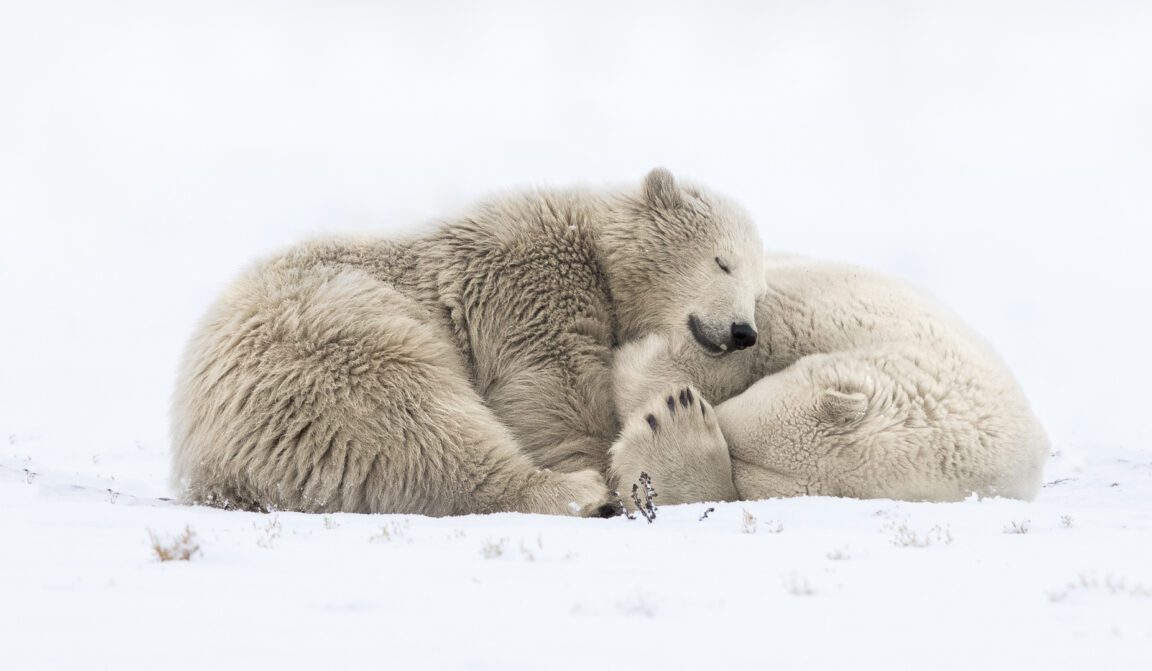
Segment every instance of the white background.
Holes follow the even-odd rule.
[[[1069,605],[1043,596],[1086,574],[1103,576],[1132,552],[1148,554],[1150,485],[1148,263],[1152,191],[1152,4],[1136,1],[579,3],[163,2],[0,2],[0,504],[0,581],[22,586],[2,609],[11,622],[0,634],[34,640],[72,636],[91,624],[53,619],[63,612],[143,614],[184,597],[237,604],[203,586],[283,571],[313,586],[334,550],[318,531],[278,560],[251,539],[265,518],[150,504],[148,498],[167,495],[167,407],[179,354],[193,325],[218,290],[253,259],[311,235],[351,231],[390,233],[448,214],[495,190],[538,184],[611,184],[637,179],[656,164],[734,197],[752,213],[769,248],[864,264],[905,278],[937,297],[994,344],[1020,380],[1054,441],[1049,479],[1072,478],[1071,492],[1049,487],[1032,506],[1003,502],[910,507],[924,524],[977,525],[967,543],[899,550],[868,516],[880,503],[815,500],[748,504],[763,519],[788,510],[813,534],[881,544],[856,579],[885,588],[859,594],[842,574],[797,607],[722,596],[754,584],[766,561],[797,561],[801,576],[823,576],[804,553],[831,549],[801,534],[773,534],[774,549],[732,546],[762,534],[693,541],[699,510],[669,511],[664,533],[618,520],[590,530],[578,522],[516,516],[460,520],[479,537],[428,544],[430,556],[460,556],[459,575],[492,567],[476,550],[485,536],[545,534],[584,558],[531,579],[507,566],[507,581],[543,598],[563,592],[624,591],[602,622],[560,609],[554,619],[513,609],[525,594],[505,585],[475,603],[424,575],[437,614],[456,608],[479,641],[512,634],[557,646],[571,626],[567,662],[587,661],[581,641],[602,640],[620,649],[598,662],[643,665],[645,641],[618,630],[614,618],[644,620],[656,640],[686,643],[710,621],[731,665],[754,667],[804,659],[803,643],[836,640],[833,613],[867,622],[881,602],[914,600],[901,614],[914,624],[954,597],[978,612],[1020,608],[1018,632],[983,621],[977,631],[1008,651],[1054,632],[1050,663],[1073,663],[1059,646],[1086,637],[1087,661],[1115,651],[1152,652],[1152,599],[1095,591],[1097,601]],[[650,531],[650,542],[685,569],[716,558],[727,576],[697,604],[676,569],[641,596],[614,578],[605,548]],[[289,663],[332,659],[373,667],[372,648],[273,631],[260,639]],[[205,538],[203,557],[178,569],[149,560],[145,527],[176,531],[190,521]],[[154,638],[156,651],[211,646],[208,610],[174,610]],[[109,616],[89,635],[107,662],[145,663],[152,647],[131,640],[132,627]],[[1048,519],[1052,539],[1029,533],[1031,554],[1003,546],[1006,513]],[[539,666],[511,644],[442,658],[456,665]],[[909,574],[895,559],[928,552],[923,575],[971,576],[981,584],[902,588]],[[354,618],[353,633],[418,611],[381,595]],[[345,588],[398,569],[344,547],[331,557],[353,557]],[[1056,519],[1093,509],[1114,533],[1071,539]],[[932,634],[911,632],[902,641],[926,641],[919,666],[983,661],[935,647]],[[276,605],[277,583],[254,592],[256,620],[317,604]],[[796,629],[772,648],[755,646],[755,615]],[[1037,580],[1035,610],[1005,583],[1014,571]],[[411,519],[412,535],[455,532],[457,522]],[[343,536],[379,528],[379,519],[339,515]],[[323,529],[314,517],[281,515],[286,530]],[[646,653],[665,666],[696,659],[666,650]],[[24,662],[71,663],[24,645]],[[393,650],[410,664],[428,649],[414,644]],[[719,509],[737,535],[742,505]],[[848,650],[821,645],[819,653],[863,663]],[[1146,567],[1120,576],[1129,583],[1152,583]],[[776,584],[794,568],[772,565],[765,580]],[[736,655],[724,630],[751,637]],[[105,586],[86,598],[72,580]],[[425,616],[426,636],[451,636]],[[486,606],[510,620],[489,628]],[[156,590],[126,588],[134,579],[156,582]],[[619,607],[633,598],[671,606]],[[417,574],[429,558],[412,549]],[[124,493],[116,509],[105,489]],[[885,642],[880,629],[860,640]]]

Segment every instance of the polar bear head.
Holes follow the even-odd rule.
[[[870,396],[859,389],[839,388],[815,381],[804,361],[781,372],[762,378],[741,394],[717,406],[717,419],[728,443],[735,483],[742,500],[801,495],[858,495],[852,488],[855,479],[873,466],[861,467],[861,453],[874,443],[876,424],[867,420]]]
[[[762,245],[752,219],[737,204],[691,184],[677,182],[669,171],[657,167],[646,176],[639,191],[629,193],[615,200],[612,220],[604,235],[604,249],[609,283],[619,312],[621,337],[625,342],[657,331],[688,336],[703,352],[716,357],[753,346],[758,336],[755,315],[757,297],[766,290]]]

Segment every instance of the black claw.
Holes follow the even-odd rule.
[[[646,416],[647,422],[653,431],[657,430],[658,423],[654,415],[650,414]]]
[[[679,399],[682,406],[687,407],[689,401],[686,390],[681,390],[679,395]]]
[[[685,393],[687,398],[687,401],[689,404],[693,402],[694,398],[690,390],[691,389],[685,389]]]
[[[702,415],[702,417],[706,418],[707,416],[707,411],[706,404],[702,403],[700,404]]]
[[[667,399],[667,403],[669,411],[674,411],[675,405],[675,401],[673,396],[669,396]]]
[[[598,518],[611,518],[622,514],[621,506],[613,503],[605,503],[600,506],[592,513],[591,517]]]

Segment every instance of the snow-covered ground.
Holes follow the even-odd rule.
[[[1117,0],[1025,2],[542,3],[198,2],[0,2],[0,623],[2,668],[354,667],[583,668],[596,664],[681,668],[1144,668],[1152,655],[1152,451],[1146,389],[1151,378],[1148,255],[1152,197],[1152,4]],[[167,504],[167,405],[179,352],[196,319],[223,284],[253,258],[308,235],[336,231],[395,231],[452,211],[493,190],[529,184],[635,180],[658,164],[732,195],[752,212],[769,247],[885,269],[928,290],[991,340],[1017,374],[1050,433],[1055,451],[1036,502],[985,500],[942,505],[817,498],[735,503],[661,508],[655,523],[510,515],[458,518],[234,513]],[[201,546],[191,561],[156,561],[148,531],[165,542],[188,526]]]

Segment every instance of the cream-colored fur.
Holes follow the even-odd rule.
[[[402,239],[327,240],[304,244],[261,262],[225,289],[192,337],[182,364],[173,404],[173,481],[186,501],[238,508],[446,515],[500,511],[603,514],[612,509],[604,480],[608,449],[618,432],[609,368],[613,347],[656,331],[683,332],[699,348],[727,346],[733,323],[754,322],[755,297],[763,284],[762,256],[754,226],[737,206],[657,169],[637,189],[540,191],[498,197],[421,235]],[[689,333],[693,319],[703,343]]]
[[[648,469],[663,502],[685,502],[664,497],[662,489],[684,490],[683,484],[659,481],[689,476],[715,483],[730,467],[740,499],[755,499],[803,494],[938,501],[960,500],[971,494],[1032,499],[1038,490],[1049,443],[1016,381],[989,346],[943,310],[902,283],[863,269],[771,255],[766,266],[768,290],[756,307],[761,338],[755,347],[716,360],[687,345],[683,336],[652,336],[619,351],[614,372],[618,409],[626,419],[623,437],[611,452],[632,470]],[[642,433],[651,401],[670,385],[690,385],[712,401],[731,457],[731,466],[713,460],[716,471],[694,475],[683,472],[692,447],[669,439],[670,449],[655,454],[643,441],[628,438]],[[722,486],[708,493],[692,492],[696,500],[723,500],[731,494]],[[716,443],[705,441],[703,449],[714,455]]]
[[[624,422],[620,437],[610,450],[609,483],[620,495],[629,510],[636,508],[629,493],[645,472],[657,488],[660,503],[671,504],[704,501],[728,501],[737,499],[728,447],[717,420],[716,410],[690,386],[668,387],[650,398]]]

